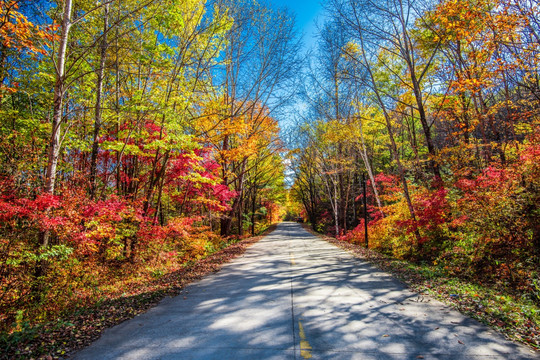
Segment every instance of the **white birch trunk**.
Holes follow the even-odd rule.
[[[63,18],[61,28],[61,34],[57,58],[56,69],[56,79],[54,87],[54,97],[51,135],[49,144],[48,159],[45,182],[45,192],[53,194],[55,189],[57,164],[60,151],[60,138],[63,113],[63,101],[65,90],[65,64],[69,32],[71,27],[72,5],[72,0],[64,0]]]

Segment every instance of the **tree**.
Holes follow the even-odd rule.
[[[413,111],[412,118],[417,114],[421,124],[430,158],[430,164],[434,177],[441,178],[440,170],[436,161],[437,153],[425,107],[430,91],[426,76],[438,51],[438,46],[432,46],[429,53],[419,51],[414,34],[415,22],[422,21],[420,17],[421,10],[419,2],[392,0],[374,2],[369,0],[336,0],[329,4],[333,16],[343,23],[349,36],[349,41],[355,42],[361,46],[363,52],[369,54],[369,61],[375,61],[381,69],[392,74],[392,79],[401,90],[396,94],[380,91],[381,101],[383,96],[387,103],[385,108],[394,112],[399,116],[401,111],[401,105],[408,107]],[[350,60],[358,64],[363,63],[363,59],[359,59],[352,46],[344,49],[352,50],[346,54]],[[405,91],[410,91],[412,96],[406,100],[401,94]],[[396,104],[395,108],[390,109],[389,100]]]
[[[243,122],[252,128],[251,134],[269,132],[267,119],[284,104],[291,95],[292,84],[295,80],[299,63],[298,58],[299,43],[294,32],[294,20],[286,10],[276,10],[250,0],[232,3],[228,1],[219,2],[219,6],[228,8],[235,22],[231,30],[227,35],[227,46],[224,65],[217,75],[225,92],[220,105],[216,110],[215,122],[239,124]],[[244,194],[245,177],[249,155],[236,159],[229,159],[222,157],[223,178],[225,184],[234,188],[238,195],[237,199],[233,202],[230,214],[221,219],[221,235],[230,235],[234,216],[240,224],[243,210],[242,206]],[[222,153],[234,152],[234,148],[241,146],[241,141],[236,140],[234,135],[224,132],[219,142],[219,148]],[[238,233],[242,231],[238,225]]]

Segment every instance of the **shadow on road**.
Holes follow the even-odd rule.
[[[76,355],[78,359],[298,359],[306,358],[333,359],[532,359],[539,358],[523,347],[505,340],[499,335],[474,320],[468,318],[434,300],[411,292],[395,279],[308,233],[295,223],[283,223],[271,234],[249,249],[244,256],[223,267],[221,271],[185,288],[180,296],[166,299],[150,311],[105,332],[100,340]]]

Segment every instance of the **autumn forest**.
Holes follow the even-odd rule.
[[[486,322],[534,348],[540,348],[540,10],[534,0],[328,0],[318,21],[316,44],[308,50],[291,10],[256,0],[0,0],[0,346],[20,355],[45,323],[70,328],[70,315],[110,301],[154,291],[153,284],[208,257],[258,235],[279,221],[300,221],[316,232],[403,264],[431,280],[444,278],[449,294],[459,290],[465,311],[488,313]],[[51,351],[49,345],[32,345],[33,357]],[[427,286],[441,288],[440,281]]]

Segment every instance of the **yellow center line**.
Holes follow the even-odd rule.
[[[300,345],[300,352],[301,356],[305,359],[309,359],[313,357],[312,356],[311,352],[312,348],[308,341],[307,341],[305,333],[302,322],[299,319],[298,326],[299,324]]]
[[[293,254],[294,253],[290,253],[290,257],[291,265],[294,265],[292,266],[296,265],[295,258]]]

